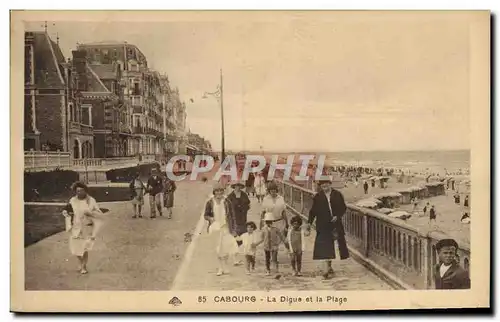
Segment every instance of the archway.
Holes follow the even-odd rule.
[[[79,159],[81,158],[80,151],[80,143],[78,139],[76,139],[74,140],[73,149],[73,158],[75,159]]]

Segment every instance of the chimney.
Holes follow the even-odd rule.
[[[80,91],[87,91],[88,88],[87,69],[86,51],[82,49],[72,51],[73,59],[73,67],[75,71],[76,75],[76,88]]]

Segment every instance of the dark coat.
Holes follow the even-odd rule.
[[[320,260],[335,259],[335,253],[334,248],[336,239],[338,246],[341,259],[347,259],[349,255],[345,238],[345,232],[342,222],[342,218],[345,213],[347,208],[343,196],[339,191],[332,189],[330,196],[330,203],[333,214],[330,213],[330,209],[326,195],[322,192],[317,193],[313,198],[313,203],[309,213],[309,224],[313,224],[316,220],[316,229],[317,233],[314,246],[313,259]],[[332,217],[337,217],[336,223],[332,223]]]
[[[156,179],[152,176],[149,178],[147,183],[148,193],[152,196],[154,196],[159,193],[163,192],[163,180],[160,175],[156,176]]]
[[[246,232],[247,214],[250,207],[250,200],[247,194],[242,190],[240,198],[237,198],[233,190],[227,197],[231,203],[236,223],[236,227],[238,235],[240,235]]]
[[[470,280],[468,272],[461,268],[458,263],[454,263],[442,277],[440,275],[440,268],[441,264],[437,264],[434,269],[435,289],[470,289]]]
[[[235,217],[233,211],[233,207],[229,199],[225,198],[223,201],[224,203],[226,215],[226,221],[228,226],[229,232],[233,235],[237,233],[237,227]],[[205,206],[204,217],[205,219],[212,218],[214,217],[213,206],[213,201],[214,203],[213,197],[206,202]]]
[[[164,187],[164,207],[169,208],[173,207],[174,203],[174,192],[176,191],[177,187],[174,181],[168,178],[165,180]]]

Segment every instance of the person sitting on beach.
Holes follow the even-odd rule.
[[[465,211],[461,218],[461,223],[470,224],[470,216],[468,212],[466,211]]]

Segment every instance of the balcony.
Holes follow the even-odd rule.
[[[81,133],[85,135],[92,135],[93,133],[93,127],[89,125],[80,124],[82,125],[80,125],[81,129]]]
[[[75,122],[69,122],[69,133],[73,134],[92,135],[93,133],[93,127],[89,125],[79,123]]]
[[[134,126],[132,132],[134,134],[145,134],[144,128],[143,128],[139,126]]]
[[[131,105],[135,107],[138,106],[142,107],[144,104],[144,100],[142,96],[138,95],[132,95],[134,96],[130,96],[130,101]]]

